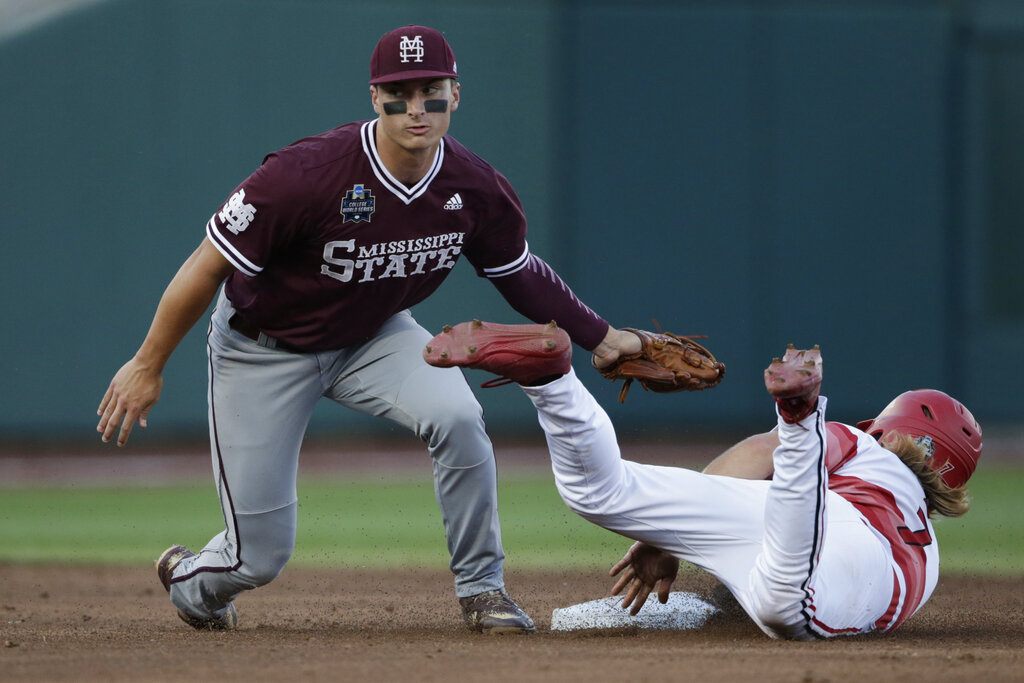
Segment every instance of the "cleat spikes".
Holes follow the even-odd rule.
[[[571,368],[571,341],[567,333],[553,322],[548,324],[504,325],[475,320],[448,327],[427,344],[423,353],[424,360],[430,365],[438,367],[461,367],[485,370],[520,384],[528,385],[545,378],[567,374]],[[492,380],[483,386],[494,386],[502,382]]]
[[[786,423],[793,424],[799,422],[814,412],[816,408],[822,379],[822,362],[820,348],[817,344],[813,349],[796,349],[793,344],[789,344],[783,359],[774,358],[764,372],[764,379],[767,390],[777,403],[780,416]]]

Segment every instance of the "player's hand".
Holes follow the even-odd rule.
[[[623,610],[631,605],[630,614],[634,616],[642,609],[650,593],[656,589],[659,601],[663,604],[667,602],[672,584],[678,575],[679,561],[676,557],[657,548],[638,541],[627,552],[623,558],[612,567],[609,573],[612,577],[624,572],[612,589],[612,595],[618,595],[628,586],[629,588],[621,604]]]
[[[162,386],[162,376],[150,370],[134,357],[118,371],[112,380],[99,406],[97,413],[100,419],[97,429],[104,443],[109,442],[120,424],[120,430],[117,440],[117,445],[122,446],[126,443],[136,422],[142,428],[146,428],[148,414],[159,398]]]
[[[592,363],[594,367],[599,369],[610,365],[620,357],[638,353],[641,349],[642,344],[640,338],[634,333],[617,329],[610,326],[605,337],[599,345],[593,350]]]

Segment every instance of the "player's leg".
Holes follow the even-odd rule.
[[[599,526],[662,549],[713,573],[745,603],[744,593],[748,575],[761,546],[763,500],[769,482],[706,475],[684,468],[646,465],[622,459],[612,423],[606,413],[571,370],[566,376],[542,386],[522,388],[538,410],[538,418],[546,437],[558,491],[569,508]]]
[[[780,417],[778,433],[780,444],[773,453],[774,473],[765,504],[765,530],[764,547],[750,576],[750,590],[755,614],[761,625],[773,635],[799,639],[814,638],[807,628],[808,583],[820,555],[826,521],[827,502],[826,437],[824,419],[825,397],[820,397],[817,409],[796,423],[788,423]]]
[[[209,405],[210,435],[214,474],[226,529],[214,537],[199,554],[182,559],[174,568],[168,584],[172,601],[183,613],[199,620],[221,618],[238,592],[271,582],[282,569],[293,551],[296,523],[296,479],[299,449],[311,412],[322,391],[316,357],[264,348],[228,327],[231,305],[222,297],[211,321],[208,348],[210,366]]]
[[[538,411],[538,419],[546,434],[557,488],[568,506],[580,515],[605,528],[661,548],[713,572],[732,589],[741,590],[760,547],[762,503],[767,482],[709,476],[679,468],[654,467],[621,460],[613,427],[607,415],[576,377],[570,365],[571,344],[546,325],[501,326],[488,323],[463,323],[432,338],[424,354],[430,364],[477,368],[518,380]]]
[[[826,398],[820,395],[822,361],[819,349],[797,350],[791,346],[782,359],[775,359],[765,372],[766,387],[777,403],[779,445],[773,452],[774,473],[765,504],[764,547],[750,576],[749,588],[754,614],[764,630],[774,636],[797,639],[872,629],[872,622],[887,605],[891,594],[892,571],[881,545],[850,503],[828,489]],[[818,628],[822,613],[827,611],[827,621],[841,629]]]
[[[339,354],[336,359],[335,380],[326,395],[341,404],[364,413],[387,418],[409,429],[425,442],[432,460],[436,499],[442,514],[457,596],[462,599],[503,588],[503,554],[497,506],[496,467],[491,443],[485,431],[482,409],[460,371],[432,367],[423,362],[422,352],[431,335],[406,311],[393,316],[372,340]],[[510,621],[521,623],[509,630],[533,630],[532,620],[523,615]]]
[[[764,545],[748,581],[754,619],[772,636],[802,640],[874,630],[873,622],[887,609],[892,595],[893,571],[881,543],[850,502],[828,490],[826,417],[826,397],[816,397],[814,412],[795,422],[788,422],[780,412],[778,423],[779,446],[774,453],[774,476],[765,501]]]

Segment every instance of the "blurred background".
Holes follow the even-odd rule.
[[[927,385],[963,399],[989,433],[1020,434],[1024,328],[1024,2],[987,0],[649,1],[555,0],[402,2],[322,0],[0,0],[0,227],[0,444],[61,443],[83,448],[97,445],[95,409],[112,375],[140,344],[165,285],[201,239],[207,219],[268,153],[304,136],[372,116],[367,85],[369,56],[380,35],[402,24],[428,24],[443,31],[457,55],[463,96],[450,133],[509,177],[527,209],[532,250],[553,265],[581,298],[613,324],[707,335],[706,343],[729,368],[722,386],[701,394],[651,395],[634,386],[625,405],[614,403],[618,389],[587,368],[588,354],[577,352],[577,371],[611,414],[622,436],[726,433],[775,424],[760,372],[789,343],[822,345],[831,418],[851,422],[873,416],[898,392]],[[166,367],[163,397],[134,443],[206,438],[205,321],[188,336]],[[475,317],[502,322],[524,322],[464,261],[435,295],[413,312],[428,330]],[[509,387],[478,392],[492,432],[540,434],[530,404]],[[315,436],[391,434],[394,427],[323,403],[310,428]],[[490,376],[471,371],[474,384]]]

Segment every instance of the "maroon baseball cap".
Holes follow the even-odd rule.
[[[431,77],[458,78],[454,53],[442,34],[435,30],[425,26],[410,25],[387,32],[378,42],[372,54],[370,64],[370,85],[396,81]]]

